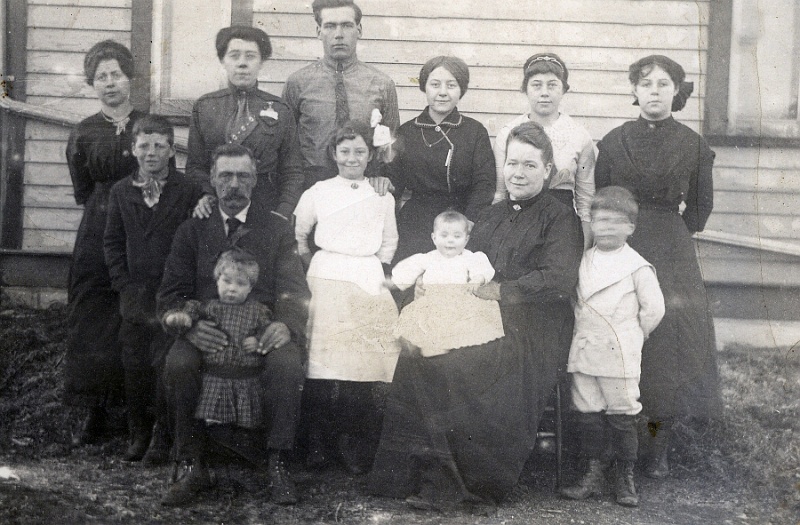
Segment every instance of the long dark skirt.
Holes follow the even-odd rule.
[[[506,337],[483,345],[457,349],[445,355],[425,358],[404,353],[399,359],[388,398],[380,444],[369,480],[369,490],[374,494],[401,498],[422,493],[434,499],[456,501],[501,500],[512,490],[533,447],[540,418],[556,381],[558,369],[565,365],[568,350],[562,335],[571,326],[569,306],[557,305],[539,310],[526,305],[515,305],[502,311]]]
[[[628,243],[655,267],[666,305],[665,317],[644,343],[640,384],[643,413],[653,419],[669,419],[678,416],[711,417],[718,414],[721,406],[716,355],[715,335],[709,300],[703,282],[693,243],[681,217],[675,211],[640,209],[636,230]]]
[[[68,329],[65,365],[65,401],[69,404],[81,406],[95,406],[108,402],[121,401],[123,397],[124,379],[118,335],[121,323],[118,294],[112,289],[103,251],[103,234],[106,222],[108,193],[111,183],[97,183],[94,192],[85,204],[84,215],[77,234],[70,273],[68,296]]]

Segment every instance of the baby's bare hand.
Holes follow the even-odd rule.
[[[248,353],[252,353],[257,352],[259,343],[258,339],[253,336],[245,338],[242,342],[242,347],[244,351]]]

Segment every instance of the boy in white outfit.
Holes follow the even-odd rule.
[[[609,441],[616,464],[615,490],[617,503],[624,506],[638,506],[633,474],[638,448],[636,416],[643,409],[639,399],[640,366],[643,342],[665,315],[665,306],[654,268],[625,242],[635,229],[638,206],[632,193],[621,187],[611,186],[598,191],[592,200],[591,211],[594,246],[585,252],[580,266],[575,309],[575,326],[568,364],[568,372],[572,373],[572,400],[580,429],[582,454],[589,460],[588,470],[576,485],[562,490],[562,495],[570,499],[581,499],[601,494],[604,471],[610,462],[607,453]]]

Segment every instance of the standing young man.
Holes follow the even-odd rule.
[[[318,181],[336,176],[336,167],[328,153],[328,146],[338,126],[349,120],[370,124],[373,110],[377,109],[381,113],[382,123],[394,133],[399,125],[399,116],[395,84],[388,76],[375,68],[357,60],[357,44],[362,35],[361,10],[352,0],[314,0],[312,7],[317,26],[316,32],[323,45],[324,55],[322,59],[299,70],[288,77],[282,97],[290,107],[298,124],[298,134],[303,162],[306,189]],[[374,174],[374,166],[366,175]]]

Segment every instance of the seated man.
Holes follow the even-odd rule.
[[[266,305],[273,313],[273,318],[259,342],[258,351],[266,356],[262,376],[265,392],[268,436],[264,445],[268,452],[269,495],[274,503],[289,504],[297,502],[295,490],[284,465],[281,452],[291,449],[294,441],[304,375],[302,347],[310,296],[291,227],[287,221],[266,209],[250,206],[251,193],[256,183],[256,163],[249,149],[239,145],[227,144],[218,147],[213,153],[210,180],[219,201],[208,219],[193,218],[184,223],[178,230],[166,263],[164,277],[158,293],[159,316],[170,310],[182,309],[189,300],[204,301],[218,297],[213,268],[220,253],[236,246],[254,255],[260,269],[259,277],[250,295],[253,299]],[[174,420],[176,469],[172,482],[162,503],[166,505],[183,505],[211,486],[211,479],[205,463],[205,443],[207,435],[204,421],[194,418],[202,383],[203,361],[201,352],[219,352],[226,346],[228,336],[211,321],[198,319],[173,345],[167,357],[164,373],[167,395]]]

